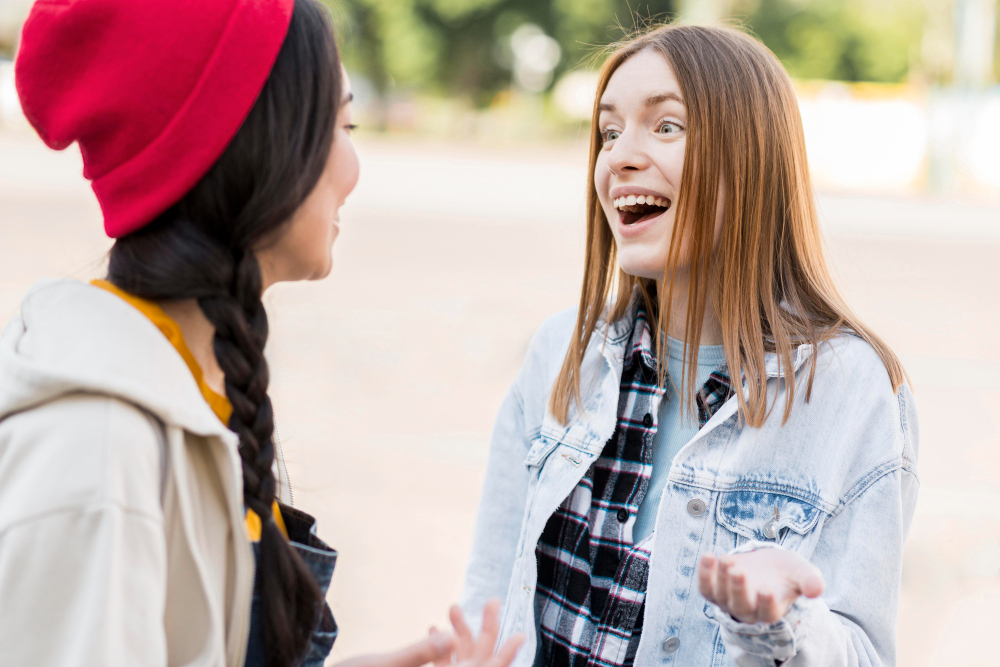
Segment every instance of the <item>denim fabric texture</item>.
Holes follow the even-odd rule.
[[[324,597],[329,589],[338,554],[315,535],[315,519],[306,513],[286,505],[280,504],[282,515],[288,531],[290,543],[302,559],[314,577]],[[312,636],[309,649],[300,667],[322,667],[337,637],[338,629],[328,604],[324,600],[321,616]],[[258,593],[258,585],[256,581],[251,611],[251,626],[245,667],[264,667],[263,618],[262,602]],[[254,557],[259,559],[259,543],[253,543]]]
[[[538,570],[535,604],[540,646],[535,665],[550,667],[615,667],[632,665],[640,642],[652,540],[634,536],[655,472],[654,448],[660,424],[656,416],[670,384],[659,386],[650,325],[645,311],[639,309],[627,349],[620,388],[617,427],[602,452],[573,491],[549,519],[536,546]],[[707,403],[710,390],[702,388],[696,400],[706,418],[693,428],[692,435],[713,414]],[[704,381],[711,375],[728,387],[728,378],[716,369],[707,369]],[[670,459],[660,463],[669,469]],[[723,404],[714,402],[714,410]],[[724,357],[716,355],[719,364]]]
[[[641,638],[634,660],[636,665],[725,666],[895,665],[902,550],[916,505],[918,428],[913,397],[906,384],[895,393],[881,359],[865,341],[846,332],[816,347],[804,343],[794,350],[792,367],[782,367],[775,355],[766,355],[767,392],[772,410],[761,428],[747,427],[724,383],[707,382],[706,424],[675,455],[658,507],[652,541]],[[534,606],[538,576],[535,550],[546,524],[597,460],[617,427],[622,374],[639,302],[635,297],[628,315],[615,322],[601,324],[588,344],[581,369],[582,405],[572,406],[566,424],[559,423],[547,409],[551,389],[562,365],[577,314],[570,310],[548,320],[536,335],[496,421],[462,604],[472,624],[479,622],[486,600],[496,597],[504,602],[499,641],[521,632],[527,639],[513,665],[527,667],[536,657],[538,622]],[[800,599],[789,615],[774,625],[738,623],[707,601],[698,592],[697,565],[704,553],[726,554],[753,542],[791,550],[810,560],[824,575],[827,590],[816,600]],[[787,385],[794,379],[796,399],[787,422],[782,424]],[[808,402],[805,389],[814,357],[817,371]]]

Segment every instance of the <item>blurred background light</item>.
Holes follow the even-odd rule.
[[[590,121],[593,113],[594,102],[598,81],[598,77],[595,72],[585,71],[572,71],[563,76],[556,85],[553,94],[558,110],[569,119]]]
[[[537,25],[526,23],[517,28],[510,37],[511,51],[513,56],[514,81],[527,92],[539,93],[547,89],[552,82],[553,72],[561,57],[561,49],[557,41],[548,35]]]

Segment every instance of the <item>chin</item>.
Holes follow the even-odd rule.
[[[307,274],[306,280],[311,281],[321,280],[329,276],[332,271],[333,263],[332,252],[325,257],[319,258],[314,262],[310,263],[312,268]]]
[[[331,261],[325,265],[322,269],[318,270],[310,280],[321,280],[327,278],[332,272],[333,265]]]
[[[640,278],[645,278],[653,280],[659,280],[663,278],[665,273],[666,263],[665,257],[631,256],[632,253],[623,253],[619,249],[618,259],[618,263],[621,270],[628,275]]]

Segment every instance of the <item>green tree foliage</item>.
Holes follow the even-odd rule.
[[[677,15],[679,0],[324,0],[331,6],[344,46],[345,61],[353,71],[363,74],[382,95],[398,88],[448,95],[465,95],[479,106],[488,103],[497,92],[511,85],[509,37],[522,23],[534,23],[558,40],[563,52],[556,74],[584,65],[603,45],[619,40],[651,21],[665,21]],[[904,80],[918,54],[924,18],[923,0],[731,0],[732,17],[760,37],[797,77],[894,82]]]
[[[855,81],[899,82],[905,79],[913,63],[918,59],[920,42],[925,19],[923,3],[918,0],[745,0],[734,3],[733,17],[743,21],[780,59],[793,77]]]
[[[524,23],[536,24],[559,41],[564,53],[556,73],[576,67],[598,47],[621,38],[624,30],[630,32],[642,17],[670,17],[676,9],[676,0],[651,0],[630,3],[623,0],[325,0],[331,8],[344,45],[345,61],[352,70],[363,73],[382,94],[397,86],[445,94],[466,94],[479,104],[487,103],[494,94],[510,85],[510,54],[506,50],[510,35]]]

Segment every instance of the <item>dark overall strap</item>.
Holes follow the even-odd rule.
[[[283,504],[279,504],[291,544],[311,572],[325,599],[337,560],[337,553],[314,534],[315,520],[311,515]],[[320,619],[312,635],[309,649],[301,667],[322,667],[337,637],[338,629],[328,604],[324,601]],[[263,618],[262,602],[258,594],[259,586],[255,579],[251,616],[250,634],[245,667],[264,667]],[[259,554],[259,544],[253,543],[255,559]]]

